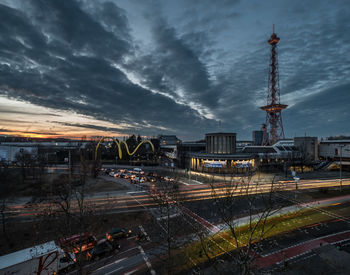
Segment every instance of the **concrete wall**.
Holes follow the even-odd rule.
[[[16,160],[16,155],[21,153],[22,151],[24,154],[37,155],[38,151],[38,147],[18,146],[12,146],[0,145],[0,161],[11,162],[17,161]]]
[[[350,159],[350,141],[344,142],[343,142],[335,140],[331,142],[321,142],[319,146],[319,155],[321,158],[328,159],[339,159],[340,157],[340,151],[342,151],[342,158],[346,159]]]
[[[294,140],[294,146],[297,147],[301,154],[301,157],[306,161],[317,161],[319,158],[318,142],[318,138],[316,137],[295,137]]]
[[[263,139],[263,133],[264,135],[263,131],[259,130],[256,130],[252,132],[252,137],[253,145],[262,145]]]
[[[210,134],[206,134],[206,152],[212,154],[234,154],[236,151],[236,134],[234,133],[214,133]]]

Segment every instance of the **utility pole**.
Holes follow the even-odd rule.
[[[71,155],[71,150],[69,148],[69,163],[68,161],[69,171],[68,169],[69,173],[69,177],[71,177],[72,171]]]
[[[340,149],[340,181],[339,179],[340,187],[340,193],[342,190],[342,148],[346,145],[339,145]]]

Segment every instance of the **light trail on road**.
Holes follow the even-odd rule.
[[[176,194],[178,201],[185,202],[197,201],[224,198],[228,196],[242,196],[259,194],[271,192],[271,183],[238,183],[228,184],[222,183],[211,186],[202,184],[198,189],[198,186],[183,186]],[[101,198],[87,197],[85,201],[89,208],[98,211],[104,211],[130,210],[145,207],[153,207],[158,205],[152,194],[153,193],[136,195],[137,192],[131,195],[110,196]],[[52,212],[59,211],[61,206],[54,202],[45,202],[43,203],[36,203],[24,205],[22,204],[8,206],[8,210],[4,213],[8,215],[19,217],[26,217],[42,215],[43,211],[48,209]],[[297,185],[297,190],[304,190],[318,188],[327,188],[339,186],[339,180],[301,180]],[[296,185],[294,181],[280,181],[273,184],[273,191],[292,191],[296,190]],[[71,208],[72,212],[78,212],[78,202],[71,200]],[[343,179],[342,186],[350,185],[350,179]],[[162,193],[162,188],[157,189]]]

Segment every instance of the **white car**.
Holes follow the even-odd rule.
[[[143,171],[141,170],[143,169],[139,168],[135,167],[137,168],[133,168],[133,172],[140,173]]]

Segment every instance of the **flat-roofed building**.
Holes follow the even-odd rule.
[[[301,155],[301,159],[302,157],[304,161],[312,162],[313,161],[317,161],[319,158],[319,154],[318,149],[319,147],[318,142],[318,138],[316,137],[310,137],[306,136],[304,137],[295,137],[294,140],[294,146],[297,148]]]
[[[205,135],[205,151],[197,152],[192,151],[187,153],[188,162],[186,167],[194,171],[213,173],[228,173],[233,174],[245,173],[255,167],[255,161],[251,154],[242,153],[236,154],[236,133],[209,133]]]
[[[342,155],[342,159],[345,160],[350,160],[350,139],[331,139],[329,140],[321,140],[319,146],[319,154],[320,158],[325,159],[332,160],[336,160],[340,159],[340,154]]]

